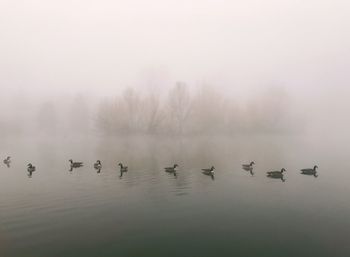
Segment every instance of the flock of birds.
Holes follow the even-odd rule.
[[[267,172],[267,177],[275,179],[280,179],[284,182],[285,181],[284,176],[284,172],[286,172],[286,168],[283,168],[279,171],[271,171]],[[301,174],[306,175],[311,175],[317,178],[317,171],[318,167],[316,164],[313,168],[309,168],[301,169]],[[177,174],[177,168],[179,167],[176,163],[171,167],[164,167],[165,172],[173,174],[176,178]],[[202,173],[209,176],[214,180],[214,171],[215,169],[213,165],[212,167],[202,169]],[[253,176],[253,167],[255,164],[254,160],[248,164],[243,164],[242,167],[244,170],[249,171]],[[70,158],[70,170],[71,172],[74,168],[78,168],[83,166],[83,162],[75,162]],[[30,162],[27,166],[28,176],[31,177],[33,172],[37,169]],[[128,167],[123,165],[124,164],[120,163],[118,165],[120,169],[120,177],[122,177],[124,173],[128,171]],[[97,160],[93,165],[99,174],[102,168],[102,164],[100,160]],[[10,168],[11,158],[9,155],[3,162]]]

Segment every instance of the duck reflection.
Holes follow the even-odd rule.
[[[209,177],[213,180],[215,180],[215,178],[214,174],[207,174],[203,172],[201,173]]]
[[[168,172],[169,175],[173,175],[174,178],[178,178],[178,175],[176,171],[172,172]]]
[[[253,167],[242,167],[242,169],[249,172],[251,176],[254,176]]]

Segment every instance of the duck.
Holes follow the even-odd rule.
[[[97,160],[95,164],[94,162],[94,168],[97,169],[97,170],[102,168],[102,165],[100,160]]]
[[[28,167],[27,170],[30,174],[31,173],[35,171],[36,169],[35,165],[34,167],[30,162],[27,166]]]
[[[253,161],[251,161],[250,164],[242,164],[242,168],[246,170],[248,169],[248,170],[253,168],[253,165],[256,163]]]
[[[267,172],[267,177],[273,178],[280,179],[284,182],[285,181],[283,172],[287,171],[283,168],[282,167],[281,171],[273,171]]]
[[[309,168],[301,169],[301,174],[308,175],[312,175],[316,177],[318,176],[317,173],[316,169],[318,169],[318,167],[316,164],[313,168]]]
[[[126,172],[128,171],[128,167],[123,165],[122,163],[117,164],[120,166],[120,171],[121,173]]]
[[[69,160],[71,168],[75,168],[82,167],[83,166],[83,162],[73,162],[73,160],[71,159]]]
[[[164,168],[166,172],[172,173],[176,172],[176,168],[179,166],[176,164],[175,163],[173,167],[168,167]]]
[[[206,175],[210,175],[210,176],[214,175],[214,171],[215,167],[213,165],[211,168],[207,169],[202,169],[202,173]]]
[[[284,172],[287,170],[284,168],[282,168],[281,171],[271,171],[267,172],[267,174],[268,176],[283,175],[283,171]]]
[[[11,159],[10,158],[12,157],[8,156],[7,158],[3,160],[4,164],[8,165],[9,164],[11,163]]]

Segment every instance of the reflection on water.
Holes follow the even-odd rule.
[[[203,172],[201,173],[207,176],[211,177],[212,180],[215,180],[215,178],[214,174],[211,174]]]
[[[120,173],[119,178],[122,178],[124,173],[127,171],[124,171],[120,170]]]
[[[244,170],[249,172],[251,176],[254,176],[253,167],[242,167],[243,169]]]
[[[347,196],[350,192],[347,182],[350,178],[346,161],[348,150],[347,145],[337,145],[338,153],[329,152],[331,142],[324,145],[306,138],[271,137],[235,138],[218,137],[189,139],[149,138],[88,139],[70,139],[45,141],[30,139],[17,139],[2,143],[2,155],[15,152],[16,156],[9,169],[3,164],[0,169],[0,256],[9,256],[158,256],[217,256],[219,251],[221,256],[282,256],[329,256],[346,256],[350,254],[350,246],[338,238],[346,238],[350,231],[350,221],[346,218],[350,213]],[[317,180],[300,175],[300,167],[307,167],[311,164],[318,163],[322,174]],[[265,177],[271,167],[287,167],[289,172],[281,177]],[[29,161],[35,164],[39,171],[29,181],[23,171]],[[71,172],[67,173],[67,162],[70,158],[83,161],[85,165],[78,168],[69,166]],[[253,158],[257,164],[251,169],[242,169],[242,163]],[[203,174],[201,168],[215,166],[215,182],[214,175]],[[128,164],[128,171],[124,172],[117,165],[121,159]],[[178,163],[178,171],[168,172],[163,168]],[[103,173],[93,165],[99,159],[103,165]],[[279,183],[282,178],[287,179],[285,183]]]
[[[287,180],[285,179],[283,174],[280,175],[276,174],[270,174],[266,176],[273,179],[279,179],[283,182],[284,182]]]

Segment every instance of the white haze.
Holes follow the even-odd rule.
[[[20,121],[28,119],[29,113],[37,113],[41,106],[48,102],[54,102],[62,116],[68,115],[70,106],[81,95],[86,96],[87,105],[93,110],[90,119],[94,122],[99,103],[108,97],[121,96],[126,87],[132,87],[145,94],[150,89],[158,91],[163,95],[179,81],[185,81],[193,91],[204,83],[210,85],[239,105],[263,95],[271,87],[280,87],[288,93],[291,101],[286,103],[293,111],[295,122],[307,122],[310,130],[324,133],[332,129],[346,133],[350,123],[348,112],[350,106],[348,102],[350,74],[350,2],[345,0],[268,0],[212,1],[198,0],[100,1],[78,0],[74,1],[24,0],[8,1],[0,0],[0,114],[4,122],[10,116]]]

